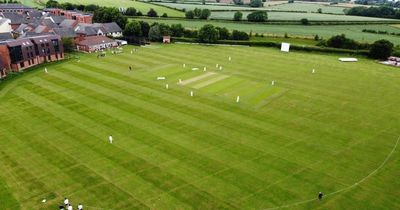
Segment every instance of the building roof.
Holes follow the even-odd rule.
[[[97,34],[99,27],[97,27],[92,24],[81,24],[81,23],[76,26],[75,31],[78,34],[84,34],[88,36],[92,36],[97,35]]]
[[[29,38],[22,38],[24,39],[20,39],[7,41],[7,45],[8,47],[23,46],[32,46],[33,44],[30,40]]]
[[[9,40],[9,39],[13,39],[13,37],[11,33],[0,33],[0,41]]]
[[[55,35],[55,33],[51,32],[47,32],[37,33],[33,31],[30,31],[25,33],[19,37],[17,38],[19,39],[31,37],[43,36],[48,35]]]
[[[77,35],[73,29],[71,28],[55,28],[53,29],[54,33],[59,35],[63,38],[72,38],[77,37]]]
[[[7,18],[11,20],[11,24],[20,24],[26,22],[24,16],[22,14],[14,13],[2,13],[3,17],[6,18]]]
[[[102,44],[111,43],[116,42],[116,41],[105,36],[92,36],[88,37],[84,37],[84,39],[83,40],[78,42],[77,44],[80,45],[86,46],[90,46]]]
[[[29,39],[33,41],[34,43],[38,44],[51,42],[51,40],[56,39],[60,39],[62,38],[58,35],[51,34],[47,34],[45,35],[41,35],[29,37]]]
[[[31,9],[33,8],[20,4],[14,4],[8,3],[6,4],[0,4],[0,9]]]
[[[67,18],[63,16],[58,16],[52,15],[45,18],[51,18],[51,20],[55,23],[59,25]]]
[[[65,19],[59,24],[60,27],[65,28],[71,28],[75,27],[78,22],[77,20]]]
[[[109,23],[104,23],[103,26],[104,30],[105,28],[105,33],[121,32],[122,32],[122,30],[117,23],[113,22]]]

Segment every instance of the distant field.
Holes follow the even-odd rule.
[[[317,12],[318,8],[322,8],[323,13],[345,14],[343,12],[344,8],[340,7],[330,6],[325,4],[311,3],[295,3],[291,4],[279,2],[277,3],[266,3],[267,6],[263,8],[255,8],[247,6],[222,5],[214,5],[190,4],[174,3],[158,2],[157,4],[166,6],[179,9],[194,10],[192,9],[199,8],[203,9],[206,8],[212,10],[270,10],[293,11],[316,12]]]
[[[172,3],[158,2],[154,2],[157,4],[174,8],[179,9],[193,10],[196,8],[204,9],[217,10],[263,10],[266,8],[254,8],[247,6],[243,6],[225,5],[214,5],[206,4],[208,5],[196,4],[190,4],[184,3],[186,4],[178,3]]]
[[[155,19],[139,19],[136,20],[143,20],[151,23],[153,22],[157,22],[169,24],[174,24],[181,23],[185,27],[195,29],[201,28],[204,24],[211,23],[215,26],[225,27],[231,30],[240,30],[248,32],[270,34],[282,35],[286,33],[297,36],[305,36],[310,37],[316,35],[325,38],[344,33],[346,36],[361,42],[372,42],[383,38],[389,40],[397,45],[400,44],[400,37],[396,36],[367,33],[362,32],[363,29],[370,29],[378,31],[378,30],[391,32],[400,33],[400,28],[395,27],[388,25],[334,25],[330,26],[324,25],[313,25],[309,26],[297,25],[278,25],[256,24],[250,24],[229,22],[209,21],[187,20],[177,20]]]
[[[331,6],[323,4],[313,3],[286,3],[284,4],[277,5],[266,7],[269,9],[279,10],[290,11],[300,11],[313,12],[317,12],[319,8],[321,8],[323,13],[325,13],[344,14],[343,10],[346,8]]]
[[[179,209],[190,210],[259,210],[287,206],[291,210],[330,209],[353,209],[394,210],[400,208],[400,145],[396,148],[400,131],[399,95],[400,83],[400,70],[363,58],[355,63],[340,63],[337,58],[344,55],[295,52],[283,53],[276,49],[268,48],[168,44],[143,47],[133,54],[129,53],[131,46],[126,46],[122,54],[96,58],[96,53],[79,55],[80,59],[73,59],[62,63],[46,64],[47,75],[42,66],[0,86],[0,210],[56,210],[66,196],[74,207],[82,202],[85,210]],[[322,201],[317,201],[317,195],[321,190],[325,195]],[[113,145],[108,142],[108,135],[113,135]],[[222,65],[224,70],[217,70],[216,64]],[[166,80],[156,80],[163,75]],[[193,98],[188,94],[194,90]]]
[[[102,6],[106,6],[121,7],[134,7],[138,10],[145,14],[146,13],[148,12],[150,8],[151,8],[155,9],[158,13],[160,15],[164,14],[162,13],[166,13],[171,17],[183,17],[184,13],[179,11],[164,7],[156,5],[154,5],[142,2],[129,0],[58,0],[58,2],[62,3],[66,2],[78,4],[94,4]],[[25,0],[25,2],[29,4],[33,4],[35,0]]]
[[[329,14],[309,13],[304,13],[284,12],[268,12],[268,19],[273,20],[299,20],[303,18],[307,18],[308,20],[323,21],[383,21],[385,20],[394,21],[396,20],[390,19],[379,18],[367,17],[358,16],[336,15]],[[213,19],[225,19],[232,20],[235,12],[223,12],[220,11],[216,12],[212,12],[211,17]],[[243,14],[243,19],[246,19],[247,15],[251,12],[242,12]]]

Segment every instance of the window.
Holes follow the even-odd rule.
[[[21,68],[24,68],[25,66],[24,62],[21,62],[20,64]]]
[[[53,46],[56,52],[60,52],[60,48],[59,45],[58,40],[51,40]]]
[[[14,46],[16,47],[11,47],[9,48],[11,61],[13,63],[17,63],[23,59],[22,56],[22,50],[21,46]]]

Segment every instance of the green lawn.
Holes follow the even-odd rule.
[[[98,59],[94,54],[82,54],[80,58],[62,63],[48,65],[48,75],[43,72],[44,67],[2,85],[0,95],[0,209],[55,209],[65,196],[75,205],[82,202],[88,210],[103,209],[266,209],[290,204],[289,209],[399,209],[400,182],[398,178],[400,167],[400,151],[396,150],[389,156],[400,134],[400,121],[399,106],[400,70],[362,58],[357,63],[341,63],[337,60],[341,55],[323,55],[293,52],[286,54],[270,48],[227,47],[170,44],[141,48],[132,55],[128,46],[124,53]],[[340,192],[326,197],[321,201],[313,200],[296,205],[291,204],[314,199],[320,190],[326,194]],[[114,135],[114,144],[108,144],[108,135]],[[216,63],[224,67],[221,71],[215,68]],[[167,80],[155,80],[162,75]],[[240,95],[240,104],[234,101]],[[127,71],[130,64],[134,71]],[[188,96],[192,89],[194,97]],[[276,81],[274,86],[270,85],[272,80]],[[377,168],[377,172],[367,176]]]
[[[378,18],[368,17],[357,16],[339,15],[328,14],[312,13],[305,13],[285,12],[268,12],[268,20],[296,20],[300,21],[302,18],[306,18],[311,21],[397,21],[393,19]],[[225,19],[232,20],[235,12],[231,11],[227,12],[217,11],[219,12],[211,12],[211,19]],[[243,19],[245,19],[250,12],[243,12]]]
[[[194,29],[199,29],[204,25],[209,23],[215,25],[213,26],[225,27],[231,30],[238,30],[256,33],[262,33],[270,35],[277,35],[282,36],[286,33],[297,36],[313,37],[315,34],[326,39],[334,35],[344,34],[348,37],[361,42],[373,42],[380,39],[386,39],[397,45],[400,45],[400,37],[398,36],[367,33],[362,32],[363,29],[368,29],[400,33],[400,28],[398,27],[387,25],[313,25],[309,26],[299,25],[282,25],[260,24],[253,24],[229,22],[215,21],[185,20],[139,18],[135,18],[135,20],[143,20],[151,23],[156,22],[170,24],[182,24],[184,27]]]
[[[63,3],[67,2],[77,4],[93,4],[102,6],[123,7],[127,8],[128,7],[133,7],[145,14],[149,11],[150,7],[154,9],[161,15],[166,12],[170,17],[183,17],[184,13],[179,11],[161,6],[155,5],[150,4],[143,2],[128,0],[74,0],[58,0],[58,2]],[[35,3],[35,1],[40,1],[38,0],[23,0],[26,4],[30,5]],[[41,2],[47,2],[45,1],[41,0],[43,1]]]

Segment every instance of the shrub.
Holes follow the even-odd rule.
[[[386,59],[392,54],[394,45],[390,41],[382,39],[382,40],[375,41],[371,46],[370,48],[369,55],[372,58],[378,59],[382,59],[382,60]]]
[[[205,9],[201,10],[201,12],[199,18],[202,19],[208,19],[211,14],[211,11],[208,9]]]
[[[171,28],[171,35],[175,37],[182,37],[184,34],[184,30],[185,30],[183,26],[181,25],[183,24],[172,24],[170,30]]]
[[[242,20],[243,14],[242,12],[238,11],[234,13],[234,18],[233,19],[234,21],[238,21]]]
[[[248,21],[255,22],[263,22],[267,20],[268,18],[267,12],[265,11],[257,11],[250,13],[247,17]]]
[[[218,30],[212,25],[210,24],[206,24],[200,29],[198,34],[198,38],[200,42],[209,43],[215,43],[219,38]]]
[[[309,25],[309,20],[307,18],[303,18],[299,21],[304,25]]]
[[[156,11],[152,8],[151,7],[147,14],[148,17],[158,17],[158,15]]]
[[[168,17],[167,13],[163,13],[161,17],[165,17],[164,18]]]
[[[136,10],[134,7],[128,7],[125,12],[125,15],[132,16],[136,16],[137,11]]]
[[[220,28],[222,27],[216,27],[217,31],[218,29],[219,35],[219,39],[222,40],[226,40],[230,38],[230,33],[228,29],[224,27]]]
[[[232,39],[235,40],[249,40],[249,36],[246,32],[235,30],[233,30],[232,33]]]
[[[125,36],[134,36],[139,37],[143,35],[142,32],[141,28],[141,24],[139,22],[135,21],[132,21],[127,24],[126,24],[125,28],[123,32]]]
[[[191,9],[189,12],[188,10],[185,14],[186,19],[194,19],[194,13]]]

